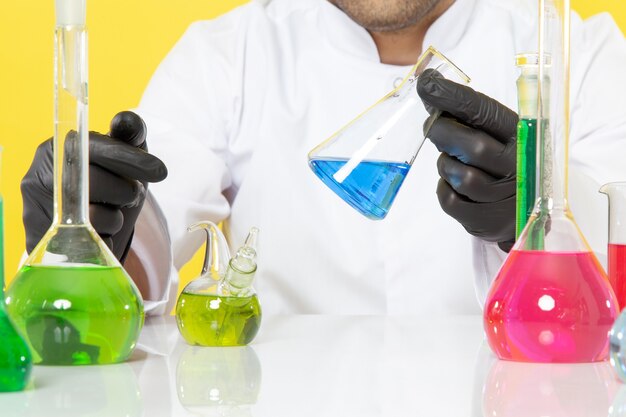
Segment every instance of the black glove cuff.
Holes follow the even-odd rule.
[[[132,230],[126,246],[119,260],[122,265],[124,265],[124,263],[130,250],[134,234],[134,227],[133,230]]]
[[[511,240],[503,242],[498,242],[498,247],[502,250],[508,253],[509,253],[513,246],[515,242],[515,240]]]

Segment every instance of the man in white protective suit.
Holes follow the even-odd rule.
[[[204,242],[202,233],[187,234],[186,227],[202,219],[221,223],[232,246],[240,246],[251,225],[259,228],[259,267],[255,282],[266,314],[292,313],[449,315],[479,313],[482,299],[514,239],[515,211],[516,70],[514,55],[537,50],[536,1],[528,0],[255,0],[214,20],[194,23],[158,67],[135,113],[123,112],[114,117],[109,135],[91,133],[91,221],[134,278],[152,314],[168,312],[175,301],[178,271]],[[435,76],[420,79],[417,92],[430,109],[442,110],[444,115],[435,122],[387,217],[381,221],[367,220],[328,189],[307,166],[307,152],[399,84],[429,44],[441,51],[473,79],[469,87],[452,84]],[[626,179],[626,77],[626,41],[612,19],[604,13],[584,21],[572,16],[571,121],[570,145],[571,201],[579,224],[600,256],[605,252],[606,214],[598,187],[607,182]],[[49,226],[52,210],[51,142],[42,143],[22,184],[27,250],[31,250]],[[117,164],[99,154],[116,154]]]

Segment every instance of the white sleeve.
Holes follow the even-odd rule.
[[[496,242],[488,242],[472,235],[473,264],[475,275],[474,283],[476,296],[482,309],[488,292],[492,282],[508,253],[501,250]]]
[[[135,230],[130,252],[126,262],[130,262],[141,265],[131,269],[140,271],[147,283],[143,286],[144,310],[147,315],[159,315],[169,313],[175,304],[178,284],[178,272],[173,266],[173,261],[170,238],[165,219],[163,214],[151,193],[148,192],[141,212],[135,225]]]
[[[626,78],[622,73],[626,65],[626,41],[610,15],[603,13],[582,22],[575,14],[572,21],[571,111],[569,161],[569,200],[576,221],[599,260],[605,265],[608,228],[608,210],[605,196],[598,193],[599,186],[608,182],[626,180],[626,164],[623,159],[626,154]],[[475,291],[482,307],[490,286],[506,256],[497,245],[474,237],[472,246],[475,272]]]
[[[225,23],[220,20],[194,23],[187,31],[160,65],[151,80],[142,98],[138,112],[145,121],[148,129],[147,140],[149,151],[163,160],[168,169],[168,178],[162,182],[151,185],[151,189],[165,216],[172,242],[174,265],[178,270],[191,258],[204,239],[201,234],[187,234],[186,230],[189,225],[200,220],[210,220],[218,223],[229,215],[230,207],[224,193],[232,184],[228,165],[229,157],[229,133],[235,124],[234,115],[235,100],[234,95],[237,71],[235,67],[237,32],[230,18]]]
[[[150,185],[150,189],[165,218],[171,243],[171,256],[169,265],[162,268],[149,278],[151,287],[159,288],[162,298],[153,305],[154,312],[167,312],[173,306],[178,282],[177,271],[189,260],[204,241],[201,233],[187,233],[187,226],[201,220],[210,220],[218,224],[230,214],[230,204],[224,193],[232,191],[232,182],[229,167],[229,135],[237,127],[236,108],[240,101],[234,94],[241,89],[241,70],[236,66],[243,47],[237,44],[241,37],[237,28],[241,13],[230,12],[226,19],[193,23],[156,70],[143,96],[137,112],[147,124],[147,142],[149,151],[163,160],[168,169],[168,177],[163,182]],[[150,241],[149,233],[141,236],[142,231],[138,229],[135,237],[137,245],[145,250],[137,254],[146,258],[146,262],[159,261],[149,249],[157,243]],[[169,281],[169,291],[164,289],[163,280]],[[157,227],[157,222],[153,219],[147,222]],[[163,269],[168,269],[168,277],[164,278]]]

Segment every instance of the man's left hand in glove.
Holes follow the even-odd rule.
[[[418,93],[432,117],[436,117],[428,132],[424,132],[441,153],[437,163],[440,178],[437,189],[437,195],[442,209],[460,223],[471,234],[487,241],[496,242],[502,250],[509,251],[515,241],[516,179],[516,134],[518,115],[510,109],[493,99],[470,88],[445,79],[436,72],[428,69],[420,76],[417,86]],[[437,110],[442,112],[437,118]],[[430,124],[428,119],[425,126]]]

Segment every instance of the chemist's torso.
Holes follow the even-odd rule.
[[[222,72],[228,76],[227,100],[220,96],[223,113],[228,113],[224,145],[214,151],[224,159],[230,176],[225,195],[231,209],[224,227],[232,245],[239,245],[252,225],[260,228],[259,266],[256,284],[265,313],[416,314],[438,315],[480,313],[474,290],[475,269],[482,260],[473,256],[471,235],[440,209],[435,190],[439,179],[435,163],[439,153],[430,142],[426,141],[406,178],[387,217],[380,222],[364,218],[325,186],[307,166],[307,152],[390,91],[406,76],[410,68],[380,64],[375,45],[366,31],[325,0],[279,0],[251,3],[196,31],[196,41],[206,53],[229,57]],[[536,50],[535,14],[527,1],[458,0],[428,30],[423,46],[434,45],[472,78],[471,86],[516,110],[515,53]],[[165,215],[192,221],[201,207],[164,206]],[[202,33],[225,30],[236,35],[203,39]],[[189,162],[169,162],[170,173]],[[207,73],[207,83],[215,82]],[[217,96],[208,90],[205,96]]]
[[[372,221],[360,215],[320,182],[307,166],[307,152],[395,87],[411,68],[380,64],[374,43],[366,32],[331,5],[322,1],[294,2],[279,1],[269,5],[265,16],[252,20],[247,28],[245,64],[242,79],[240,122],[233,140],[242,151],[241,165],[232,167],[234,187],[231,197],[232,210],[226,229],[236,244],[251,225],[261,228],[260,264],[257,285],[267,311],[312,313],[323,312],[351,314],[388,313],[447,314],[480,312],[474,291],[474,271],[470,237],[462,227],[440,209],[435,192],[438,176],[435,163],[439,153],[429,141],[424,144],[387,217],[381,221]],[[476,5],[473,0],[461,0],[428,32],[424,46],[431,44],[445,53],[474,79],[474,87],[497,98],[514,107],[516,70],[513,64],[516,47],[509,30],[481,25],[475,21]],[[499,36],[489,36],[491,29]]]

